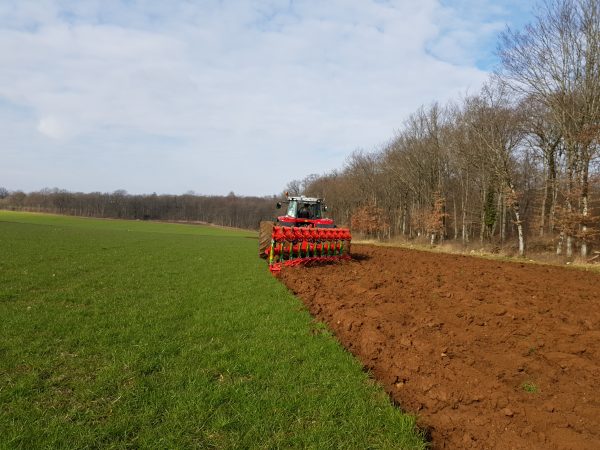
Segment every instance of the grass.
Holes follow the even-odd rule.
[[[522,383],[521,387],[525,392],[530,393],[535,393],[539,392],[539,389],[537,385],[530,381],[525,381],[527,382]]]
[[[426,448],[421,435],[415,430],[415,419],[392,406],[386,394],[361,369],[359,363],[326,332],[314,332],[315,325],[300,303],[272,276],[257,255],[255,233],[177,224],[88,219],[0,211],[0,432],[0,448],[75,448],[96,447],[119,448]]]

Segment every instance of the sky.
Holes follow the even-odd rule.
[[[0,187],[27,192],[52,187],[82,192],[111,192],[121,188],[131,193],[209,194],[268,195],[280,193],[289,181],[341,168],[349,155],[357,149],[372,150],[393,137],[410,114],[422,105],[451,100],[478,89],[495,67],[497,35],[507,27],[520,28],[531,19],[532,1],[506,0],[263,0],[181,0],[0,0]]]

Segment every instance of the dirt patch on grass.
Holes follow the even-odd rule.
[[[422,252],[404,249],[354,245],[355,260],[334,265],[283,270],[281,277],[284,283],[304,301],[313,315],[328,323],[343,345],[361,360],[402,408],[419,416],[421,425],[430,429],[434,448],[600,449],[600,307],[600,274],[549,266],[503,262],[456,255]]]

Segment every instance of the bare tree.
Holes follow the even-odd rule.
[[[497,188],[514,214],[518,237],[519,256],[523,256],[525,249],[523,222],[519,199],[521,194],[516,184],[517,158],[518,147],[522,138],[520,123],[522,119],[518,110],[513,108],[505,90],[500,84],[492,83],[485,85],[480,95],[469,98],[465,115],[469,131],[474,135],[472,140],[479,154],[489,172],[488,188]],[[489,190],[484,190],[483,204],[482,231],[485,223]]]
[[[581,255],[587,256],[586,220],[589,213],[589,173],[590,163],[597,154],[599,137],[598,124],[600,116],[600,4],[597,0],[548,0],[539,10],[534,22],[526,26],[524,32],[508,30],[502,35],[499,51],[503,66],[500,75],[514,90],[544,105],[559,128],[564,142],[566,158],[566,179],[565,210],[567,214],[580,217]],[[567,256],[572,256],[574,229],[563,228],[556,253],[562,253],[562,243],[566,238]],[[578,205],[573,201],[576,193],[580,199]],[[579,214],[574,210],[579,207]]]

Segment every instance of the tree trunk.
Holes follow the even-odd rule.
[[[500,231],[501,243],[503,246],[506,240],[506,204],[504,200],[504,194],[500,193],[500,197],[502,201],[501,208],[501,224]]]
[[[498,212],[501,211],[502,205],[502,197],[501,192],[498,196],[498,199],[496,207],[495,219],[491,227],[490,234],[490,239],[491,241],[496,232],[496,229],[498,225]]]
[[[573,191],[571,186],[568,191],[567,194],[566,209],[568,217],[567,216],[568,223],[564,226],[565,230],[564,232],[566,239],[566,256],[571,259],[573,252],[573,239],[572,232],[570,228],[571,226],[570,221],[571,223],[572,209],[572,203],[570,199]]]
[[[580,249],[582,258],[586,258],[588,253],[586,233],[587,233],[587,227],[585,223],[583,223],[581,228],[582,240]],[[587,198],[583,198],[582,201],[583,202],[582,211],[583,221],[585,218],[588,214]]]
[[[573,145],[572,144],[567,156],[568,161],[567,180],[566,206],[567,214],[567,222],[565,227],[566,243],[566,257],[571,258],[573,254],[573,237],[572,222],[573,206],[572,201],[574,193],[574,175],[577,153]]]
[[[457,240],[458,236],[458,222],[457,213],[456,200],[453,196],[453,206],[454,226],[454,240]]]
[[[557,255],[559,256],[562,255],[563,245],[565,239],[565,235],[564,231],[561,230],[558,241],[557,245],[556,254]]]
[[[514,208],[514,211],[516,222],[518,234],[519,256],[524,256],[524,252],[525,248],[523,228],[520,218],[519,205],[518,207],[518,203]]]
[[[571,258],[573,254],[573,237],[569,234],[567,234],[566,241],[566,256],[569,258]]]
[[[549,193],[549,187],[548,178],[546,175],[546,180],[545,182],[543,200],[542,199],[541,209],[539,229],[539,236],[542,237],[544,236],[547,201]]]
[[[485,212],[486,196],[487,192],[484,188],[482,191],[482,205],[481,209],[480,226],[480,244],[483,245],[485,233]]]
[[[552,195],[550,209],[549,213],[548,228],[549,232],[552,233],[555,231],[555,217],[556,205],[558,194],[558,187],[556,179],[556,175],[555,173],[552,183]]]
[[[585,161],[582,169],[581,180],[581,210],[582,218],[581,233],[582,237],[581,248],[581,257],[586,258],[588,253],[587,242],[587,225],[586,223],[589,212],[588,207],[588,200],[589,178],[589,163]]]
[[[467,215],[468,193],[468,178],[467,176],[464,189],[465,189],[464,196],[461,200],[462,200],[462,242],[465,246],[469,241],[469,235],[467,225]]]
[[[466,216],[466,210],[463,210],[462,229],[462,240],[465,245],[469,243],[469,233],[467,225]]]
[[[510,193],[509,202],[513,211],[515,218],[515,224],[517,228],[518,240],[518,253],[520,257],[524,257],[525,247],[523,227],[520,215],[520,205],[517,199],[517,195],[513,185],[509,181],[508,186]]]
[[[548,219],[548,232],[553,233],[554,231],[555,213],[558,191],[556,179],[557,177],[556,167],[556,163],[554,155],[549,159],[549,165],[548,169],[549,173],[549,181],[548,181],[550,189],[549,196],[550,201]]]

